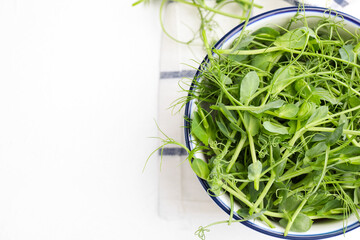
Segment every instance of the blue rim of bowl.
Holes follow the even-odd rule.
[[[261,226],[249,221],[240,222],[250,228],[264,234],[275,237],[285,239],[321,239],[328,238],[344,234],[344,229],[342,228],[332,231],[319,234],[297,234],[291,233],[286,236],[284,236],[282,232],[275,231]],[[360,27],[360,20],[348,14],[338,11],[330,11],[327,9],[319,7],[309,7],[305,7],[305,12],[324,13],[334,16],[340,16],[346,21],[350,22]],[[248,26],[260,20],[276,15],[288,13],[297,13],[299,9],[296,7],[287,7],[273,10],[257,15],[249,19]],[[184,123],[185,127],[184,130],[186,147],[191,150],[192,148],[191,141],[192,143],[192,137],[190,133],[190,126],[187,120],[191,118],[192,100],[185,105]],[[198,179],[203,187],[208,193],[211,199],[224,211],[228,214],[230,214],[230,207],[219,198],[214,196],[216,195],[211,192],[208,182],[198,177]],[[226,34],[213,46],[216,49],[220,48],[224,43],[242,30],[244,23],[241,23]],[[200,74],[201,67],[208,63],[208,57],[206,56],[197,71],[189,90],[191,92],[196,88],[195,84]],[[347,226],[345,232],[349,232],[359,227],[360,223],[356,222]],[[242,218],[238,214],[234,213],[234,219],[239,220]]]

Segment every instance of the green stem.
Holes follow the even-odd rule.
[[[353,138],[352,142],[355,146],[360,147],[360,143],[359,143],[354,139]]]
[[[285,216],[285,214],[283,213],[269,211],[265,211],[264,214],[264,215],[277,218],[284,218]]]
[[[243,182],[238,188],[240,191],[245,188],[248,184],[248,182]]]
[[[251,1],[251,6],[245,21],[241,32],[238,38],[236,43],[234,44],[233,49],[236,49],[238,45],[241,41],[245,33],[245,30],[251,15],[252,11],[252,7],[254,3],[254,0]]]
[[[249,133],[248,132],[248,136],[250,151],[253,163],[256,163],[257,161],[255,146],[253,138],[251,134]],[[255,178],[254,181],[254,189],[257,190],[259,189],[259,180],[260,176],[259,178]]]
[[[356,90],[354,89],[350,86],[344,82],[332,77],[328,76],[326,76],[326,79],[329,80],[333,81],[341,85],[346,87],[357,95],[360,96],[360,93]],[[334,74],[341,78],[343,79],[343,78],[340,74],[336,74],[336,73]],[[322,73],[319,73],[319,75],[322,75]]]
[[[232,14],[225,12],[219,10],[208,6],[205,4],[201,5],[199,4],[193,3],[183,0],[176,0],[174,1],[189,5],[193,6],[197,8],[201,8],[215,13],[221,15],[232,18],[242,20],[246,20],[246,17],[244,17],[234,14]],[[255,5],[258,6],[260,5]]]
[[[290,148],[287,148],[283,155],[282,159],[279,161],[278,160],[278,164],[281,162],[285,161],[285,165],[289,156],[292,154],[290,149],[294,146],[296,142],[306,131],[306,129],[305,128],[301,128],[293,135],[292,139],[290,139],[288,146]],[[283,148],[279,150],[281,151],[281,152],[285,150],[285,148]],[[280,181],[280,177],[279,180],[277,181]]]
[[[260,178],[270,171],[271,171],[277,166],[282,163],[287,161],[288,157],[289,157],[295,152],[286,151],[283,155],[282,159],[281,159],[275,163],[270,167],[266,169],[261,173]]]
[[[237,198],[249,207],[251,208],[253,205],[250,201],[243,196],[239,194],[233,189],[224,184],[222,187],[223,189]],[[267,223],[269,227],[273,228],[275,227],[271,221],[264,215],[262,215],[261,214],[260,219]],[[261,210],[257,209],[255,210],[258,212]]]
[[[187,44],[191,43],[194,39],[192,39],[188,41],[181,41],[172,36],[166,29],[164,25],[163,17],[164,5],[169,1],[167,0],[162,0],[160,7],[160,12],[159,16],[160,20],[160,25],[165,35],[176,42],[180,43],[181,44]]]
[[[229,110],[233,110],[248,111],[255,111],[260,110],[263,108],[259,106],[227,106],[225,107]]]
[[[335,128],[323,127],[310,127],[312,128],[307,128],[308,131],[327,132],[332,132],[336,129]],[[344,134],[355,135],[357,136],[360,135],[360,131],[350,130],[344,129],[343,132]]]
[[[270,88],[270,84],[269,86],[266,86],[260,89],[255,93],[251,96],[250,97],[247,101],[246,104],[247,105],[255,98],[261,94],[266,91]],[[258,107],[261,108],[261,106]]]
[[[253,208],[250,208],[249,213],[251,214],[255,211],[253,210],[259,206],[259,205],[263,200],[273,184],[276,176],[277,175],[273,174],[270,177],[270,178],[261,194],[259,196],[255,203],[254,202]]]
[[[213,51],[218,54],[224,54],[241,55],[254,55],[266,53],[280,51],[284,49],[281,47],[270,47],[268,48],[261,49],[245,50],[241,50],[223,49],[219,49]]]
[[[234,199],[232,194],[230,194],[230,213],[229,218],[228,225],[230,225],[233,219],[234,211]]]
[[[254,204],[254,207],[249,210],[249,212],[251,215],[254,210],[254,209],[258,207],[260,203],[263,203],[263,200],[273,184],[276,176],[275,172],[272,168],[270,178],[267,183],[264,189],[260,195],[257,200]],[[270,152],[270,165],[272,166],[275,164],[273,156],[273,148],[271,144],[270,144],[269,148]]]
[[[253,138],[251,134],[249,132],[248,136],[249,142],[250,151],[253,163],[255,163],[257,160],[255,146]]]
[[[360,156],[354,156],[356,157],[345,158],[347,159],[339,158],[331,159],[331,163],[338,162],[335,164],[349,163],[353,164],[358,165],[360,164]]]
[[[333,118],[349,112],[352,112],[357,110],[360,109],[360,105],[357,106],[346,110],[344,110],[342,111],[334,114],[328,115],[322,118],[307,125],[303,128],[302,129],[304,132],[308,130],[308,129],[324,123],[325,120],[329,119],[333,119]]]
[[[309,173],[313,171],[313,168],[311,166],[307,166],[309,167],[306,167],[296,171],[290,171],[290,170],[280,177],[279,177],[278,181],[281,182],[303,174]]]
[[[201,28],[201,35],[203,39],[204,44],[208,57],[209,60],[212,65],[213,65],[214,61],[214,58],[209,45],[205,29],[204,29],[202,25]]]
[[[320,178],[315,188],[311,193],[310,195],[311,195],[316,192],[321,184],[322,181],[325,175],[327,167],[329,157],[330,147],[331,146],[328,146],[325,152],[325,156],[324,165]]]
[[[350,136],[349,139],[348,139],[344,142],[343,143],[343,144],[337,147],[332,149],[331,151],[330,149],[330,154],[333,154],[341,150],[349,145],[356,136]]]
[[[306,203],[308,199],[308,197],[307,197],[305,198],[304,198],[294,213],[291,217],[291,219],[289,219],[289,221],[286,227],[284,232],[284,236],[287,236],[289,231],[290,231],[290,229],[297,216],[300,212]]]
[[[243,134],[240,141],[239,142],[235,150],[234,154],[233,154],[228,166],[227,165],[226,173],[229,173],[231,169],[235,163],[239,155],[239,154],[245,143],[247,138],[245,134]]]

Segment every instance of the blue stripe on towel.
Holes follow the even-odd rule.
[[[162,154],[164,156],[186,156],[187,154],[186,150],[182,148],[164,148]],[[159,155],[161,155],[161,150],[159,150]]]
[[[345,0],[335,0],[333,1],[342,7],[344,7],[348,5],[348,2]]]
[[[164,71],[160,72],[160,79],[164,79],[181,78],[193,78],[196,72],[196,70],[183,70],[181,71]]]

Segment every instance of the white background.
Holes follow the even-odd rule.
[[[19,239],[143,239],[160,235],[158,239],[169,239],[162,233],[163,223],[157,216],[157,166],[151,164],[143,175],[142,170],[146,157],[155,147],[155,142],[146,137],[157,136],[153,120],[156,116],[160,34],[157,6],[131,8],[132,1],[116,0],[0,0],[0,240]]]
[[[212,217],[221,212],[214,204],[215,215],[192,216],[190,212],[184,219],[167,220],[158,216],[158,178],[159,170],[157,164],[149,164],[143,174],[142,168],[149,153],[157,146],[157,142],[147,137],[158,135],[153,121],[157,115],[160,39],[160,30],[158,18],[158,3],[132,8],[131,1],[117,0],[0,0],[0,236],[0,240],[107,239],[195,239],[193,234],[198,225],[213,222]],[[239,224],[228,229],[224,226],[214,227],[208,239],[218,239],[222,238],[243,239],[245,235],[250,239],[265,238]],[[346,238],[355,237],[354,233],[350,233]]]

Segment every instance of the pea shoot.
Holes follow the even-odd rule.
[[[194,88],[189,91],[188,101],[194,101],[197,106],[189,123],[191,133],[196,139],[197,148],[190,150],[192,157],[199,151],[206,156],[204,160],[196,158],[191,162],[195,173],[210,184],[213,195],[229,194],[233,213],[234,201],[242,207],[236,212],[245,219],[256,218],[266,223],[272,228],[275,221],[284,227],[284,237],[291,231],[298,232],[307,232],[315,221],[327,219],[345,220],[350,214],[354,214],[359,221],[360,175],[360,117],[360,46],[359,35],[346,30],[342,21],[329,17],[319,17],[316,25],[309,28],[306,18],[299,13],[291,19],[288,28],[263,27],[251,33],[243,33],[229,49],[213,49],[214,54],[209,55],[209,62],[204,63],[194,81]],[[197,235],[203,238],[207,227],[197,230]]]

